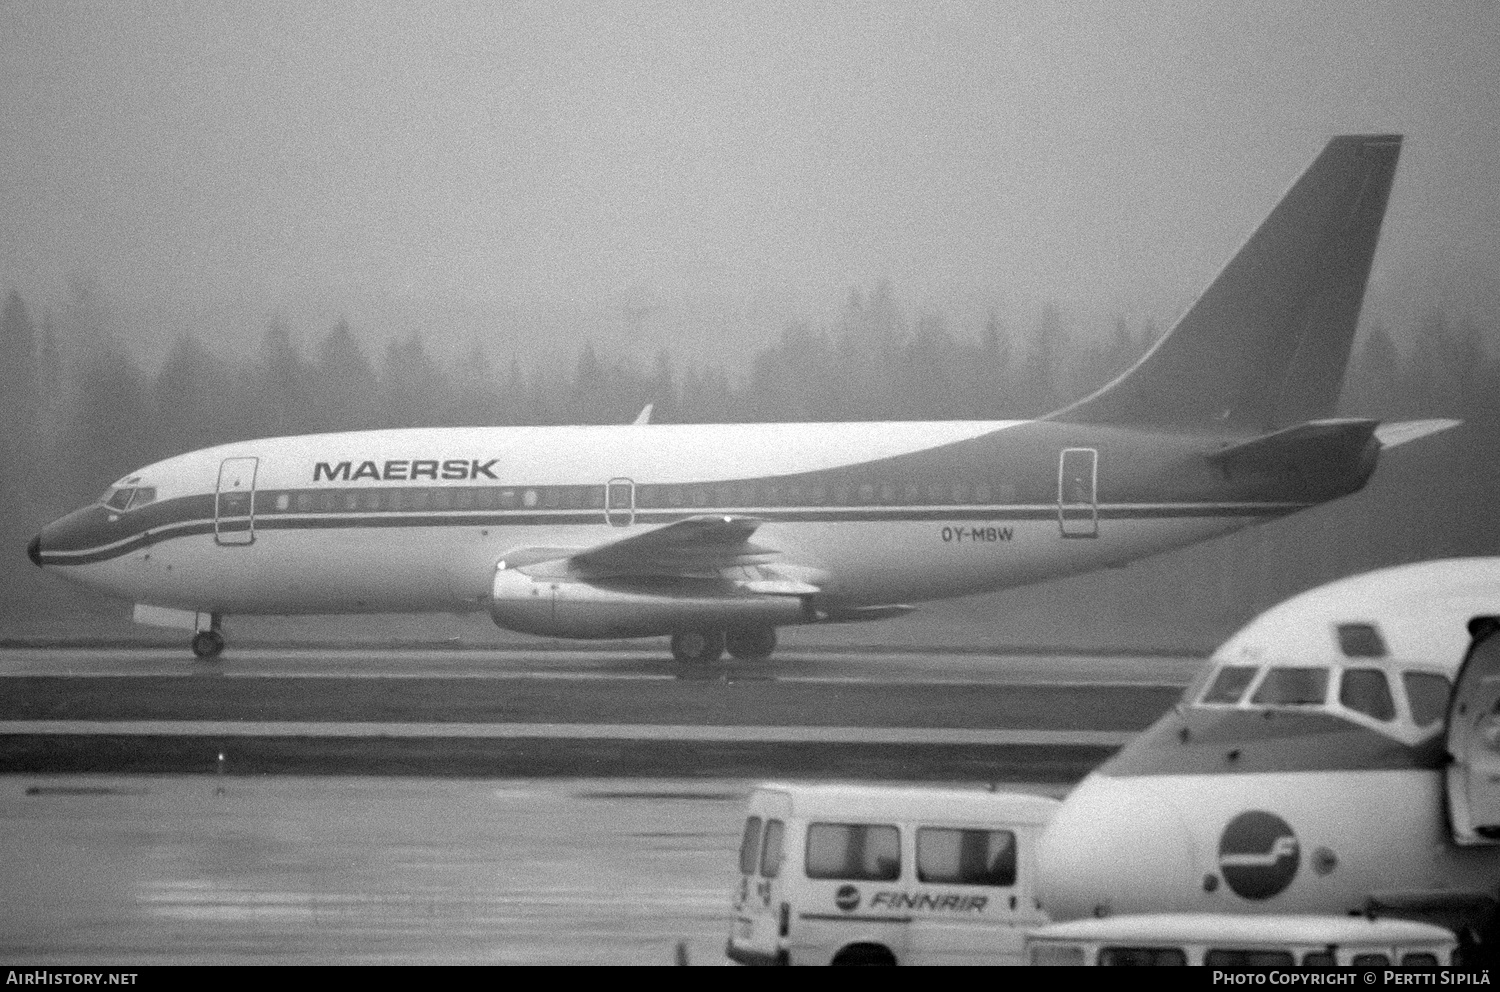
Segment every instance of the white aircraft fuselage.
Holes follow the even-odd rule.
[[[890,423],[546,427],[392,430],[247,441],[174,457],[134,472],[113,489],[154,489],[153,502],[123,511],[100,503],[52,523],[40,537],[41,562],[102,591],[160,607],[229,614],[469,611],[489,609],[497,564],[514,548],[587,549],[701,516],[757,520],[751,553],[780,579],[811,588],[789,596],[809,620],[829,609],[929,600],[1019,584],[1123,562],[1291,512],[1361,486],[1380,448],[1367,428],[1339,474],[1322,486],[1279,486],[1273,478],[1226,481],[1203,459],[1225,443],[1211,436],[1165,437],[1114,428],[1027,422]]]

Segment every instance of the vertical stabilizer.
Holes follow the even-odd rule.
[[[1335,137],[1186,314],[1135,366],[1098,392],[1046,418],[1068,422],[1136,424],[1166,428],[1267,431],[1330,414],[1339,395],[1401,146],[1399,134]]]

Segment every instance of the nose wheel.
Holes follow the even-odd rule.
[[[226,642],[222,633],[218,630],[198,631],[192,638],[191,645],[194,655],[201,660],[211,660],[218,657],[224,649]]]

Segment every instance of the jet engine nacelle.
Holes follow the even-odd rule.
[[[751,594],[719,581],[654,580],[634,578],[628,581],[588,581],[532,576],[518,569],[497,569],[492,585],[491,616],[498,627],[538,635],[580,639],[623,638],[663,635],[685,630],[776,626],[811,622],[815,617],[803,596]]]

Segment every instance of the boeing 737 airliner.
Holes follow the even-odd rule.
[[[1187,314],[1134,367],[1090,397],[1036,421],[521,427],[389,430],[243,441],[178,456],[130,473],[91,505],[48,525],[29,546],[33,562],[138,605],[137,620],[192,628],[194,653],[213,658],[225,647],[220,622],[227,615],[488,610],[497,625],[519,631],[570,638],[672,637],[673,655],[684,661],[767,657],[783,625],[878,619],[909,611],[911,602],[973,593],[1115,565],[1283,515],[1357,491],[1372,473],[1381,448],[1452,424],[1446,421],[1382,426],[1371,420],[1328,419],[1340,388],[1400,151],[1399,135],[1334,138]]]

